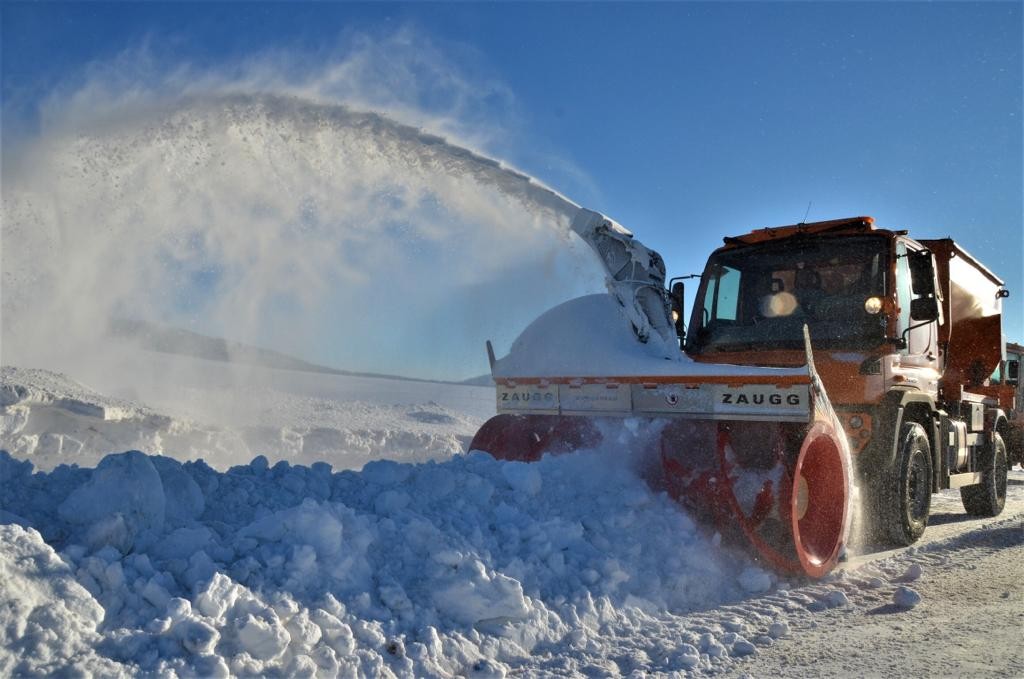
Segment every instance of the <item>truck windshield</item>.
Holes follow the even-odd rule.
[[[860,349],[876,346],[884,340],[885,319],[878,306],[866,302],[873,297],[882,298],[886,290],[888,240],[882,237],[836,237],[755,245],[722,252],[712,257],[706,268],[687,338],[687,351],[694,353],[759,349],[797,349],[803,347],[803,326],[807,323],[815,347]]]

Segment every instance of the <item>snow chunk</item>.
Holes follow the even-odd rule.
[[[692,668],[696,666],[700,663],[700,653],[696,647],[690,644],[682,644],[673,656],[673,661],[679,665],[686,668]]]
[[[741,657],[757,654],[758,651],[755,645],[742,637],[738,637],[732,645],[732,656]]]
[[[408,477],[410,473],[408,465],[404,465],[390,460],[379,460],[368,462],[361,471],[362,478],[369,482],[384,486],[389,486],[399,484],[405,481]]]
[[[276,615],[271,613],[267,616],[257,616],[250,614],[243,618],[237,628],[237,636],[239,644],[242,650],[254,658],[261,660],[268,660],[273,659],[283,654],[290,640],[290,634],[280,625]]]
[[[535,496],[540,492],[542,485],[542,479],[540,473],[534,465],[522,462],[506,462],[501,469],[502,475],[513,489],[523,493],[528,496]]]
[[[921,595],[911,588],[904,586],[898,586],[893,595],[893,603],[900,608],[909,610],[915,607],[922,599]]]
[[[521,619],[528,615],[530,608],[525,599],[521,583],[500,573],[488,573],[480,561],[473,561],[468,568],[469,573],[461,575],[436,591],[433,596],[433,601],[439,612],[453,620],[465,624],[474,624],[487,620]]]
[[[180,462],[167,457],[154,456],[149,458],[159,475],[165,499],[165,517],[167,522],[172,525],[183,525],[199,517],[205,509],[205,501],[202,491],[193,479],[183,470]]]
[[[923,569],[921,565],[916,563],[910,565],[899,579],[900,582],[912,582],[918,580],[923,574]]]
[[[491,658],[483,658],[472,664],[466,671],[465,675],[472,679],[505,679],[508,671],[507,666]]]
[[[844,607],[849,605],[849,599],[844,591],[838,589],[834,589],[827,593],[823,600],[826,606],[830,608]]]
[[[397,490],[387,490],[379,495],[376,500],[374,506],[377,513],[383,515],[393,515],[404,509],[410,504],[411,500],[410,496],[405,492]]]
[[[131,547],[136,535],[143,530],[161,531],[164,523],[166,502],[161,479],[149,456],[137,450],[105,457],[86,483],[76,489],[58,508],[59,517],[71,524],[87,528],[103,525],[103,530],[91,532],[94,547],[112,543],[124,552]]]

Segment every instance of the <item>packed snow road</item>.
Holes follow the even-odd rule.
[[[622,450],[612,448],[542,460],[536,464],[502,463],[480,454],[433,453],[431,462],[373,460],[357,471],[257,457],[233,468],[213,456],[205,462],[134,452],[108,454],[93,468],[87,443],[65,454],[89,466],[64,466],[50,449],[43,472],[32,467],[33,454],[0,454],[0,674],[21,676],[79,672],[96,676],[227,676],[616,676],[711,675],[742,676],[1022,675],[1024,666],[1020,634],[1024,604],[1024,473],[1012,472],[1007,509],[995,520],[965,518],[956,491],[935,496],[932,524],[922,541],[909,549],[858,554],[824,581],[780,580],[696,525],[666,495],[651,491]],[[60,375],[5,370],[5,419],[23,427],[4,427],[0,448],[31,436],[72,437],[115,420],[166,427],[165,416],[72,387]],[[410,426],[457,429],[479,416],[459,410],[448,385],[421,403],[380,403],[372,393],[348,394],[358,402],[450,416],[409,418]],[[299,418],[300,404],[311,403],[310,419],[327,414],[342,429],[346,402],[311,399],[296,393],[283,417]],[[28,432],[31,422],[52,424],[50,432]],[[260,390],[255,400],[282,397]]]

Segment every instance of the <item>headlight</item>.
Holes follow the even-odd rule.
[[[860,415],[855,415],[850,418],[849,423],[850,427],[854,429],[860,429],[863,425],[863,420]]]
[[[882,300],[877,297],[870,297],[865,301],[864,306],[865,311],[869,314],[874,315],[878,314],[882,308]]]
[[[673,309],[671,312],[672,320],[676,324],[679,320],[680,315],[678,311]]]

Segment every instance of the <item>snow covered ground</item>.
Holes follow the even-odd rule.
[[[368,461],[383,458],[417,461],[446,458],[464,449],[482,422],[494,413],[493,388],[233,366],[222,362],[146,353],[131,356],[132,363],[115,374],[106,369],[80,370],[80,375],[105,393],[118,393],[120,397],[109,397],[56,372],[0,367],[0,447],[31,461],[39,469],[51,469],[62,462],[94,467],[108,452],[136,449],[184,460],[202,458],[220,469],[264,455],[271,461],[309,464],[324,460],[339,469],[359,468]],[[125,373],[130,374],[131,388],[125,389]]]
[[[955,491],[935,496],[932,523],[922,541],[910,549],[858,554],[824,581],[780,580],[696,525],[668,497],[649,488],[622,447],[614,446],[525,465],[462,452],[469,437],[494,408],[491,388],[259,370],[238,381],[229,366],[197,361],[161,391],[152,386],[169,367],[153,356],[151,365],[135,367],[138,387],[130,394],[110,376],[78,374],[92,389],[56,373],[4,367],[0,387],[0,495],[0,676],[68,674],[194,676],[657,676],[677,674],[740,676],[1021,676],[1024,668],[1020,631],[1024,616],[1024,472],[1012,471],[1006,512],[995,520],[967,519]]]

